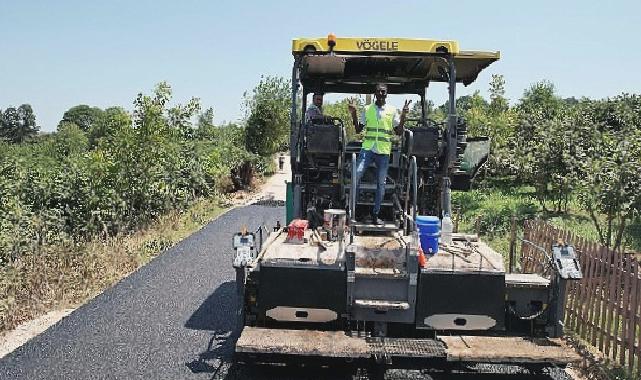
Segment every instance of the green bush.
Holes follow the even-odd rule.
[[[480,233],[492,235],[503,234],[509,231],[510,227],[511,217],[514,215],[519,223],[526,219],[531,218],[539,211],[539,207],[530,195],[521,193],[516,191],[506,192],[497,189],[489,191],[487,190],[474,190],[467,192],[453,192],[452,202],[454,209],[460,210],[460,231],[470,231],[476,228],[477,218],[480,223],[479,225]]]
[[[184,105],[168,106],[171,100],[171,88],[162,82],[152,95],[138,95],[132,116],[126,115],[120,108],[111,108],[104,111],[88,108],[96,116],[82,128],[72,120],[63,120],[55,134],[20,144],[0,143],[0,262],[15,259],[28,252],[36,252],[46,245],[77,241],[132,232],[171,210],[183,209],[199,198],[235,190],[250,184],[255,172],[266,169],[263,160],[245,149],[245,128],[233,124],[209,128],[207,133],[200,134],[192,124],[200,108],[197,100],[193,99]]]
[[[261,78],[259,83],[250,94],[246,93],[244,106],[246,115],[245,143],[248,151],[252,152],[264,157],[271,155],[283,149],[288,143],[290,127],[291,101],[291,83],[284,78],[267,76]]]

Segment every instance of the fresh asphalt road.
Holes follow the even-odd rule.
[[[0,360],[0,379],[210,379],[221,358],[228,358],[233,349],[233,339],[227,339],[235,328],[236,297],[231,243],[232,235],[246,225],[253,231],[261,224],[273,226],[277,220],[284,221],[284,207],[250,205],[229,211],[174,247],[164,252],[148,264],[106,291],[12,353]]]
[[[284,207],[250,205],[229,211],[174,247],[164,252],[149,263],[18,349],[0,360],[0,379],[179,379],[322,378],[331,379],[345,376],[339,373],[325,373],[303,369],[241,368],[231,366],[231,356],[237,335],[235,312],[237,306],[232,258],[231,237],[245,225],[252,231],[260,225],[272,226],[284,217]],[[389,378],[438,379],[444,378],[467,379],[521,379],[530,377],[519,375],[428,376],[415,372],[388,373]],[[554,378],[567,378],[559,373]]]

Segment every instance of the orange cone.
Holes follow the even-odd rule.
[[[420,268],[425,268],[425,267],[427,263],[427,259],[424,254],[423,251],[419,245],[418,252],[418,264]]]

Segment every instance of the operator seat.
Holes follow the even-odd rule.
[[[324,116],[320,117],[312,118],[306,125],[304,132],[305,145],[307,154],[320,154],[324,155],[326,154],[337,155],[341,153],[341,148],[343,141],[342,130],[341,126],[336,123],[335,118]]]

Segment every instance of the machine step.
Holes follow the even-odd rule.
[[[357,205],[372,206],[375,204],[373,201],[357,201]],[[386,206],[393,206],[394,204],[393,202],[389,201],[383,201],[385,202],[381,202],[381,207]]]
[[[364,191],[362,190],[369,191],[376,191],[377,187],[378,186],[374,183],[366,183],[362,182],[359,186],[359,191]],[[387,183],[385,186],[385,190],[392,190],[396,189],[396,185],[391,183]],[[347,187],[346,185],[345,190],[348,194],[349,193],[351,189],[348,185]]]
[[[354,301],[354,305],[364,308],[367,308],[381,310],[407,310],[410,308],[410,304],[405,301],[398,301],[378,300],[356,299]]]
[[[507,273],[505,276],[506,287],[511,288],[548,288],[550,284],[550,280],[543,277],[537,274],[511,273]]]
[[[397,231],[399,228],[398,224],[389,222],[386,222],[382,225],[378,225],[370,223],[354,222],[352,224],[357,231],[372,231],[376,232]]]

